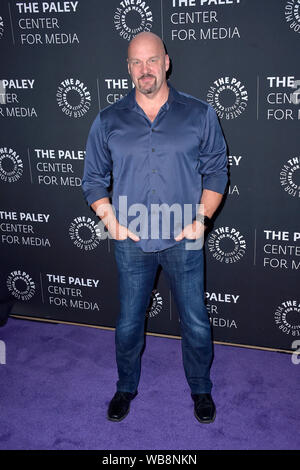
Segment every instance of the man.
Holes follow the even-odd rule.
[[[108,408],[108,420],[121,421],[128,414],[131,400],[136,396],[140,375],[141,350],[144,344],[145,311],[148,305],[157,269],[161,265],[167,277],[179,311],[182,342],[183,365],[194,403],[194,413],[199,422],[210,423],[215,419],[215,406],[211,394],[210,366],[212,359],[212,345],[210,324],[204,302],[203,273],[203,250],[200,242],[205,228],[220,203],[227,184],[227,167],[226,146],[214,109],[205,102],[177,91],[167,82],[166,76],[169,66],[169,58],[159,37],[149,32],[139,33],[130,43],[128,50],[128,70],[135,87],[127,96],[100,112],[93,123],[88,138],[82,187],[87,202],[102,220],[112,237],[119,276],[120,311],[116,327],[116,356],[119,378],[116,392]],[[113,196],[111,205],[107,195],[113,173]],[[181,211],[187,207],[191,209],[189,222]],[[172,228],[166,221],[166,216],[171,216]],[[137,220],[133,218],[138,209],[141,213]]]

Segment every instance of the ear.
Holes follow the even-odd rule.
[[[165,71],[167,72],[169,70],[170,64],[170,60],[168,54],[166,54],[165,57]]]

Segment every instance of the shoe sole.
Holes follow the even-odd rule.
[[[194,409],[194,415],[199,422],[203,424],[209,424],[213,422],[214,422],[216,415],[216,411],[215,409],[213,417],[209,420],[201,420],[197,415]]]

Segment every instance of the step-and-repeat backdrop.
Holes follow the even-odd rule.
[[[81,184],[88,131],[98,111],[117,101],[133,88],[127,72],[126,60],[128,41],[141,31],[152,31],[162,37],[172,61],[171,83],[178,89],[209,102],[217,112],[228,144],[230,188],[205,243],[206,277],[205,293],[215,341],[291,350],[300,338],[300,294],[299,287],[300,257],[300,157],[299,136],[300,114],[300,75],[299,56],[300,34],[300,0],[116,0],[37,1],[0,0],[0,42],[1,58],[0,81],[0,188],[1,304],[13,300],[11,314],[114,328],[119,308],[116,270],[111,239],[100,239],[98,220],[83,198]],[[154,286],[147,313],[147,330],[154,333],[180,335],[178,314],[162,270]]]

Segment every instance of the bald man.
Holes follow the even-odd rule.
[[[107,228],[114,245],[114,253],[118,269],[120,309],[115,331],[116,357],[118,372],[117,390],[109,405],[107,416],[109,420],[118,422],[125,418],[129,411],[131,401],[137,394],[141,368],[141,354],[144,344],[145,315],[159,264],[165,272],[179,312],[182,343],[182,357],[186,378],[191,390],[195,417],[202,423],[214,422],[216,412],[211,393],[210,369],[212,360],[212,344],[210,323],[204,301],[203,236],[205,229],[211,225],[211,219],[221,201],[227,185],[227,167],[226,144],[215,111],[206,102],[176,90],[165,77],[171,63],[161,39],[153,33],[145,32],[136,36],[129,44],[127,61],[129,74],[135,87],[127,96],[100,112],[93,123],[88,137],[82,187],[86,200]],[[109,198],[108,188],[113,175],[112,204]],[[160,387],[168,387],[166,380]]]

